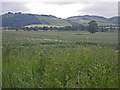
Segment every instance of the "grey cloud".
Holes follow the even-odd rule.
[[[92,3],[94,2],[89,2],[90,0],[89,1],[81,0],[80,2],[78,1],[72,1],[72,0],[68,2],[67,1],[61,2],[63,1],[59,2],[42,2],[45,4],[50,4],[63,5],[73,4],[80,3],[87,4],[88,3]]]
[[[118,3],[116,2],[111,2],[113,3],[109,2],[110,3],[106,2],[101,2],[97,3],[94,3],[96,4],[92,6],[92,7],[84,9],[85,10],[82,10],[82,12],[89,14],[94,15],[101,15],[106,17],[117,16],[118,14]],[[80,11],[77,12],[81,12],[81,9]]]
[[[5,13],[11,11],[12,12],[16,12],[20,11],[21,12],[26,12],[30,10],[26,7],[25,8],[25,3],[21,2],[2,2],[2,13]]]
[[[76,2],[43,2],[46,4],[50,4],[63,5],[74,4]]]
[[[89,8],[86,8],[82,10],[76,11],[80,13],[79,14],[82,12],[86,14],[93,15],[101,15],[107,17],[115,16],[118,15],[118,3],[116,2],[90,2],[92,0],[89,0],[89,2],[86,2],[82,0],[80,1],[82,2],[77,2],[81,0],[76,0],[77,1],[70,0],[70,2],[67,2],[68,0],[66,2],[62,1],[64,2],[60,1],[62,2],[42,2],[40,3],[48,4],[63,5],[73,4],[78,3],[82,3],[86,5],[88,5],[92,3],[96,4]],[[20,11],[23,12],[27,12],[31,11],[24,5],[28,2],[2,2],[2,13],[5,13],[9,11],[16,12]]]

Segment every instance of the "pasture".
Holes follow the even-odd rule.
[[[118,88],[118,52],[117,54],[118,48],[118,35],[117,31],[107,32],[98,32],[94,34],[93,35],[88,32],[82,31],[24,31],[3,31],[2,34],[2,72],[3,70],[2,77],[2,82],[3,88],[58,88]]]

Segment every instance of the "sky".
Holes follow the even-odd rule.
[[[109,18],[115,16],[119,15],[118,14],[118,1],[120,0],[3,0],[1,1],[2,5],[2,12],[0,14],[6,13],[9,12],[19,12],[26,13],[39,14],[39,15],[41,14],[52,15],[56,16],[60,18],[66,18],[71,16],[86,15],[96,15],[105,17]]]

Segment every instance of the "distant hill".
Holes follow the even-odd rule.
[[[118,23],[117,21],[118,17],[107,18],[99,16],[95,16],[86,15],[82,16],[75,16],[69,17],[68,16],[67,21],[71,21],[75,23],[79,23],[82,24],[87,25],[89,21],[90,22],[91,20],[95,20],[99,25],[114,25]]]
[[[59,18],[56,17],[51,15],[43,15],[29,14],[15,13],[16,14],[11,13],[7,13],[7,14],[2,15],[2,26],[23,26],[35,24],[51,25],[64,26],[68,26],[72,24],[69,24],[66,20]]]
[[[15,13],[8,12],[8,13],[2,15],[2,25],[3,27],[14,26],[20,26],[20,27],[22,26],[35,25],[35,24],[40,25],[46,25],[61,26],[68,26],[80,24],[87,25],[89,21],[93,20],[98,21],[96,22],[100,25],[116,25],[118,22],[117,23],[118,17],[116,16],[117,17],[107,18],[99,16],[92,16],[88,15],[80,16],[75,16],[69,17],[66,19],[57,18],[56,16],[50,15],[45,15],[29,14],[22,14],[21,12]]]
[[[116,15],[115,17],[109,18],[108,21],[114,23],[114,24],[118,24],[118,17]]]

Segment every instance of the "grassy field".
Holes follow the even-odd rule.
[[[118,52],[117,54],[118,49],[117,45],[118,41],[117,37],[118,33],[116,31],[112,32],[96,32],[98,33],[92,35],[87,32],[83,31],[41,31],[37,32],[33,31],[21,32],[11,31],[4,31],[2,34],[3,38],[2,43],[2,58],[3,56],[2,65],[2,71],[3,69],[2,78],[2,82],[3,88],[22,88],[20,87],[29,88],[54,88],[52,87],[59,88],[93,88],[117,88],[118,86],[118,61],[117,63],[118,57]]]
[[[29,43],[40,44],[44,44],[49,45],[47,44],[53,43],[55,43],[51,45],[59,45],[57,44],[61,45],[61,43],[64,44],[64,45],[69,43],[70,44],[77,44],[77,45],[85,43],[83,44],[92,44],[99,45],[99,44],[103,45],[103,44],[113,48],[117,49],[118,41],[118,33],[117,31],[107,32],[98,32],[94,34],[90,34],[89,32],[81,31],[46,31],[48,32],[44,31],[41,31],[37,32],[33,31],[29,32],[30,31],[22,32],[24,31],[19,32],[13,31],[14,32],[9,31],[11,32],[3,32],[3,45],[5,40],[6,43],[8,41],[12,43],[13,44],[22,44],[20,43],[25,44]]]

